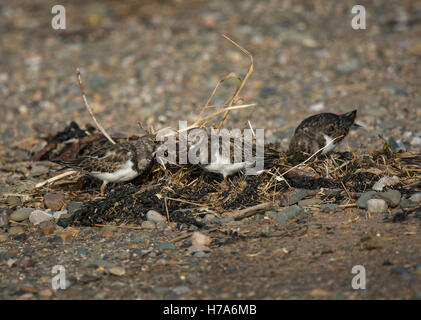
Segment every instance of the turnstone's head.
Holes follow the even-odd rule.
[[[319,151],[321,154],[326,154],[333,150],[337,146],[339,142],[343,140],[348,133],[355,120],[356,116],[357,110],[353,110],[353,111],[343,114],[338,115],[330,113],[323,113],[311,116],[303,120],[296,129],[293,137],[290,143],[288,153],[291,155],[304,155],[309,156]]]

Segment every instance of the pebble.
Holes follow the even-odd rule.
[[[126,271],[124,268],[116,266],[117,267],[112,267],[107,270],[112,274],[117,276],[121,276],[125,275]]]
[[[416,193],[412,195],[409,199],[411,201],[415,203],[421,203],[421,193]]]
[[[281,206],[290,206],[297,203],[308,195],[308,193],[306,190],[302,189],[297,189],[295,190],[289,191],[283,194],[280,202]]]
[[[194,253],[194,256],[198,258],[202,258],[206,256],[206,253],[203,251],[198,251]]]
[[[96,268],[98,267],[109,268],[113,268],[117,266],[112,262],[104,260],[100,258],[92,260],[88,263],[88,265]]]
[[[393,176],[391,177],[383,177],[379,180],[373,185],[372,189],[376,191],[382,191],[385,186],[391,186],[396,185],[400,181],[398,177],[397,176]]]
[[[338,204],[324,204],[321,209],[323,213],[324,212],[341,212],[343,211],[339,206]]]
[[[30,214],[36,209],[32,208],[22,208],[14,211],[10,216],[10,220],[17,221],[15,222],[20,222],[25,220],[29,218]]]
[[[46,207],[54,211],[58,211],[61,210],[64,205],[64,195],[60,193],[46,193],[44,197],[44,203]]]
[[[299,201],[298,204],[301,207],[317,205],[321,203],[322,201],[321,199],[313,198],[311,199],[304,199]]]
[[[146,230],[152,230],[156,228],[156,226],[154,222],[150,221],[143,221],[141,225],[142,228]]]
[[[149,210],[146,215],[147,220],[152,222],[156,224],[167,221],[166,220],[164,216],[163,216],[158,212],[154,210]]]
[[[186,286],[178,286],[171,290],[177,295],[181,295],[190,293],[191,289],[190,289]]]
[[[356,69],[357,69],[359,63],[358,59],[354,58],[339,64],[337,67],[337,70],[342,72],[347,73],[354,71]]]
[[[8,239],[8,238],[7,234],[0,234],[0,243],[6,242]]]
[[[319,112],[323,110],[325,106],[324,103],[325,102],[319,102],[314,104],[313,104],[309,107],[310,111]]]
[[[52,213],[53,216],[55,220],[59,220],[61,218],[68,218],[72,215],[68,214],[68,211],[66,210],[62,210],[60,211],[56,211]]]
[[[367,201],[367,209],[369,213],[381,213],[386,211],[388,207],[386,201],[382,199],[371,199]]]
[[[48,173],[48,168],[44,166],[35,166],[31,168],[30,172],[30,176],[33,177],[37,177],[42,175]]]
[[[30,214],[29,219],[29,220],[33,225],[37,225],[43,222],[52,220],[54,219],[52,215],[46,212],[39,210],[35,210]]]
[[[203,223],[208,224],[214,224],[218,222],[220,220],[217,217],[211,214],[207,214],[203,217],[202,221]]]
[[[44,289],[40,291],[39,290],[38,294],[43,297],[47,298],[52,296],[52,291],[49,289]]]
[[[417,204],[409,199],[402,199],[400,202],[399,206],[404,209],[407,208],[413,208],[417,206]]]
[[[401,197],[401,193],[397,190],[389,190],[387,191],[380,194],[380,195],[382,199],[386,200],[386,201],[391,207],[395,207],[400,203]]]
[[[82,202],[78,202],[72,201],[67,204],[66,209],[68,212],[68,214],[73,215],[75,212],[83,207],[83,203]]]
[[[175,250],[176,248],[174,244],[170,242],[162,242],[164,243],[160,243],[156,245],[156,249],[161,250]]]
[[[160,222],[156,225],[157,229],[163,230],[161,229],[166,229],[168,226],[169,225],[165,222]]]
[[[411,145],[414,146],[421,146],[421,137],[413,137],[413,138],[410,142]]]
[[[376,194],[378,193],[375,191],[369,191],[362,194],[357,201],[357,203],[360,209],[361,208],[365,209],[367,208],[367,204],[368,200]]]
[[[12,235],[19,235],[24,233],[25,231],[26,230],[22,227],[18,226],[12,226],[9,230],[9,234]]]
[[[11,207],[13,207],[20,206],[22,203],[21,198],[17,196],[11,196],[13,195],[9,196],[8,196],[6,200],[7,204]]]
[[[276,219],[276,225],[280,225],[285,223],[289,220],[295,217],[299,214],[302,213],[302,208],[297,205],[294,205],[287,207],[279,211],[278,212]]]

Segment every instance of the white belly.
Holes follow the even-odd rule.
[[[93,176],[104,181],[111,182],[122,182],[129,181],[137,177],[138,175],[137,171],[131,168],[133,164],[130,160],[126,162],[124,166],[117,170],[111,173],[105,172],[91,172],[92,176]]]
[[[230,159],[219,156],[221,155],[216,155],[216,157],[215,161],[207,165],[204,165],[205,170],[216,173],[223,174],[224,178],[237,172],[245,168],[250,165],[247,162],[231,163]]]
[[[334,149],[336,145],[334,144],[333,139],[329,136],[325,134],[323,134],[324,137],[326,142],[325,146],[322,152],[324,154],[326,154]]]

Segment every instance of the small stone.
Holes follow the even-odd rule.
[[[228,224],[229,223],[234,221],[235,219],[231,217],[223,217],[225,218],[221,218],[220,221],[221,225],[223,225],[223,226]]]
[[[150,221],[143,221],[141,225],[142,228],[146,230],[152,230],[156,228],[156,226],[154,222]]]
[[[100,267],[107,268],[111,268],[109,269],[116,267],[116,265],[112,262],[104,260],[100,258],[92,260],[88,265],[91,267],[95,267],[96,268]]]
[[[49,289],[44,289],[40,291],[39,290],[38,294],[43,297],[48,298],[52,296],[52,291]]]
[[[275,224],[277,225],[281,225],[287,222],[291,219],[295,217],[299,214],[302,213],[302,208],[297,205],[294,205],[287,207],[279,211],[277,215]]]
[[[412,195],[409,199],[411,201],[415,203],[421,203],[421,193],[416,193]]]
[[[390,177],[383,177],[373,185],[372,189],[378,191],[382,191],[385,186],[392,186],[396,185],[400,181],[398,177],[397,176],[394,176]]]
[[[203,218],[202,222],[206,224],[212,224],[218,222],[218,218],[215,216],[211,214],[206,214]]]
[[[413,137],[413,138],[410,142],[411,145],[414,146],[421,146],[421,137]]]
[[[402,199],[399,204],[400,208],[404,209],[409,208],[413,208],[417,206],[417,204],[409,199]]]
[[[19,235],[25,233],[25,229],[23,227],[17,226],[12,226],[9,230],[9,234],[12,235]]]
[[[323,102],[318,102],[316,103],[311,105],[309,108],[310,111],[319,112],[323,110],[325,106]]]
[[[146,215],[147,220],[152,222],[156,224],[158,224],[161,222],[165,222],[166,220],[164,216],[163,216],[158,212],[154,210],[149,210]]]
[[[30,214],[36,209],[33,208],[23,208],[15,210],[12,214],[11,214],[9,218],[14,221],[19,222],[23,221],[29,218]]]
[[[82,202],[78,202],[72,201],[67,204],[66,209],[68,213],[68,214],[73,215],[75,212],[83,207],[83,203]]]
[[[386,201],[391,207],[395,207],[400,203],[401,197],[401,193],[397,190],[389,190],[385,192],[379,194],[382,199],[386,200]]]
[[[174,250],[176,249],[175,245],[170,242],[165,242],[161,243],[158,243],[160,244],[156,245],[156,249],[161,250]]]
[[[198,251],[194,253],[194,256],[198,258],[202,258],[206,256],[206,253],[203,251]]]
[[[367,203],[370,198],[374,196],[377,192],[375,191],[369,191],[362,194],[357,201],[357,203],[360,209],[361,208],[366,209],[367,207]]]
[[[169,226],[168,225],[166,222],[161,222],[156,225],[157,229],[161,229],[159,230],[165,229]]]
[[[64,205],[64,195],[60,193],[46,193],[44,197],[44,203],[46,207],[54,211],[58,211],[61,210]]]
[[[125,275],[126,271],[124,268],[116,266],[117,267],[112,267],[107,270],[112,274],[117,276],[121,276]]]
[[[48,168],[44,166],[37,166],[39,165],[32,167],[30,171],[30,176],[33,177],[37,177],[42,175],[48,173]]]
[[[52,213],[53,216],[55,220],[58,220],[62,218],[69,218],[71,215],[68,214],[67,210],[59,210],[61,211],[56,211]]]
[[[311,296],[313,297],[320,298],[327,297],[329,294],[329,292],[325,290],[320,288],[315,288],[317,289],[313,289],[310,293]]]
[[[281,206],[290,206],[297,203],[308,195],[308,193],[306,190],[302,189],[297,189],[295,190],[289,191],[283,194],[280,202]]]
[[[337,67],[337,70],[342,72],[344,73],[348,73],[353,71],[358,68],[359,63],[358,59],[354,58],[339,64]]]
[[[322,207],[322,212],[341,212],[343,211],[339,206],[338,204],[324,204]]]
[[[321,199],[313,198],[311,199],[304,199],[299,201],[298,204],[301,207],[312,206],[320,204],[322,201]]]
[[[21,198],[20,197],[11,195],[7,197],[6,202],[10,207],[14,207],[19,206],[22,204]]]
[[[8,239],[8,238],[7,234],[0,234],[0,243],[6,242]]]
[[[39,210],[35,210],[30,214],[29,219],[29,220],[33,225],[37,225],[43,222],[52,220],[54,219],[52,215],[46,212]]]
[[[179,287],[175,287],[172,291],[177,295],[180,295],[187,294],[191,291],[188,287],[184,286],[177,286]]]
[[[371,199],[367,201],[367,209],[369,213],[381,213],[387,211],[388,206],[387,205],[386,201],[382,199]]]

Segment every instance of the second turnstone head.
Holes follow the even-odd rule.
[[[150,166],[152,162],[156,148],[155,135],[147,134],[137,140],[128,142],[123,142],[105,146],[94,150],[88,154],[75,159],[67,160],[57,162],[71,168],[77,169],[103,181],[101,188],[101,195],[104,195],[104,189],[108,182],[124,182],[132,180],[145,172]]]
[[[321,149],[321,154],[326,154],[332,151],[345,137],[354,123],[356,116],[357,110],[352,111],[344,114],[337,115],[332,113],[323,113],[311,116],[303,120],[296,129],[293,137],[290,143],[288,152],[290,155],[303,154],[312,155]]]

